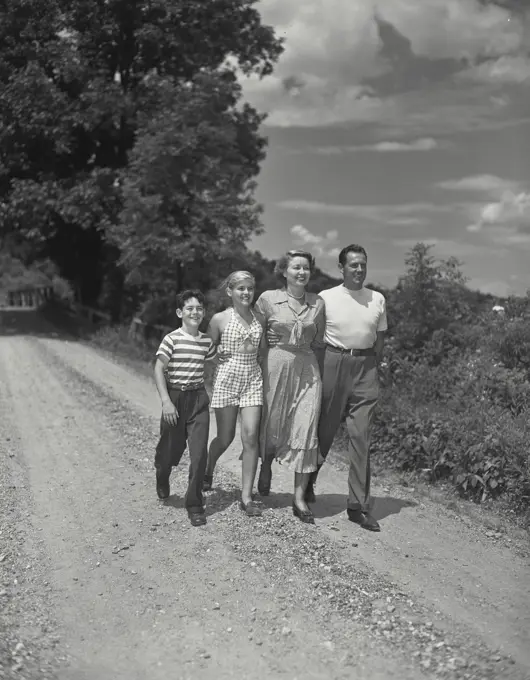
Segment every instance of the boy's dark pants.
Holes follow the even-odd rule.
[[[366,511],[370,510],[370,442],[374,417],[380,390],[375,353],[362,356],[354,356],[327,348],[324,357],[322,381],[323,385],[322,404],[318,433],[321,453],[324,459],[328,454],[343,417],[346,416],[346,424],[348,435],[348,455],[350,466],[348,481],[349,495],[347,505],[349,509]],[[312,483],[316,482],[318,471],[311,476]]]
[[[210,415],[209,410],[209,398],[205,389],[201,388],[194,390],[185,391],[169,388],[169,395],[179,414],[176,427],[169,425],[162,416],[160,426],[160,439],[156,448],[155,465],[158,480],[164,482],[168,481],[172,468],[178,465],[188,444],[190,460],[188,489],[185,499],[185,505],[188,512],[202,512],[204,507],[202,489],[207,460]]]

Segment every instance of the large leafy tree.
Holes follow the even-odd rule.
[[[178,83],[162,78],[151,84],[152,103],[144,111],[138,122],[137,140],[131,153],[129,165],[123,176],[124,207],[119,223],[109,231],[118,245],[130,279],[158,296],[167,291],[168,281],[175,278],[178,288],[200,284],[208,289],[216,278],[217,263],[239,249],[252,234],[260,231],[259,208],[253,198],[253,178],[259,172],[259,161],[263,158],[264,139],[258,135],[262,118],[249,106],[238,107],[240,88],[232,71],[202,72],[190,81]]]
[[[199,244],[219,237],[229,243],[231,228],[235,238],[245,240],[258,226],[251,185],[263,156],[264,142],[259,133],[260,116],[252,108],[238,105],[241,94],[234,75],[236,67],[245,73],[269,74],[282,48],[271,28],[263,25],[253,0],[157,0],[149,2],[125,0],[5,0],[0,9],[0,213],[2,236],[32,244],[28,257],[51,257],[76,285],[86,303],[97,300],[105,283],[119,288],[121,280],[120,260],[144,263],[137,271],[147,275],[149,257],[141,258],[134,230],[146,238],[153,227],[154,244],[149,253],[154,256],[160,235],[167,237],[167,252],[183,266],[199,256]],[[153,184],[164,174],[166,185],[157,189]]]

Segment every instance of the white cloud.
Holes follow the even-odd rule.
[[[337,257],[339,250],[336,246],[339,233],[335,230],[331,230],[323,235],[318,235],[313,233],[302,225],[296,225],[291,228],[291,233],[297,246],[308,247],[314,255],[322,257]]]
[[[412,203],[383,205],[361,204],[354,205],[334,204],[313,201],[299,200],[285,200],[276,204],[280,208],[313,214],[332,215],[340,215],[370,221],[381,222],[386,224],[405,225],[422,223],[421,216],[437,214],[451,213],[460,207],[459,204],[443,205],[428,203]]]
[[[419,241],[433,246],[433,256],[440,257],[446,258],[451,257],[456,257],[460,259],[464,257],[474,257],[478,256],[491,255],[491,245],[478,244],[454,239],[432,237],[423,239],[401,238],[392,240],[393,244],[397,247],[409,250]]]
[[[523,55],[506,55],[496,59],[488,60],[462,72],[458,76],[459,79],[471,81],[497,84],[510,83],[517,84],[521,84],[530,80],[530,59]]]
[[[501,178],[497,176],[489,174],[483,174],[455,179],[445,180],[437,183],[436,186],[442,189],[454,191],[461,191],[484,192],[494,195],[501,195],[507,191],[513,190],[518,186],[518,182]]]
[[[390,141],[383,141],[373,144],[314,147],[303,151],[315,153],[321,155],[338,155],[358,152],[362,151],[386,153],[397,152],[424,152],[447,146],[442,144],[433,138],[420,138],[408,142]]]
[[[318,244],[322,241],[322,237],[316,235],[312,233],[306,228],[302,225],[296,225],[291,228],[291,232],[295,237],[300,244],[305,245],[313,245]]]
[[[259,7],[265,22],[275,27],[279,35],[285,38],[285,50],[273,76],[261,81],[254,77],[245,82],[246,95],[259,109],[270,112],[268,124],[280,126],[315,126],[351,121],[396,123],[396,114],[401,120],[407,121],[407,112],[399,98],[380,100],[367,85],[365,81],[389,72],[393,67],[381,54],[381,42],[375,18],[376,12],[409,40],[413,55],[435,59],[474,60],[486,56],[493,59],[508,54],[515,54],[523,43],[524,25],[506,9],[494,4],[485,5],[477,0],[344,0],[261,0]]]
[[[412,151],[427,151],[435,149],[438,145],[435,139],[431,138],[422,138],[412,142],[406,143],[391,141],[381,142],[373,146],[374,151],[387,152]]]
[[[503,193],[500,200],[488,203],[482,206],[478,212],[477,218],[466,228],[470,232],[475,233],[482,232],[495,243],[500,244],[524,247],[530,247],[530,192],[524,191],[516,193],[509,190]]]
[[[500,280],[494,280],[494,281],[482,278],[471,278],[467,284],[469,288],[479,290],[484,293],[488,293],[497,297],[507,297],[516,293],[513,287],[508,282]]]

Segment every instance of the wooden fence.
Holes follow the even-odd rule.
[[[37,309],[48,303],[56,300],[53,285],[9,290],[0,293],[0,309]],[[74,301],[70,302],[56,301],[63,312],[76,319],[86,321],[93,326],[99,326],[112,325],[112,318],[110,314]],[[134,317],[130,324],[128,333],[130,338],[134,340],[149,343],[158,343],[164,335],[171,331],[173,327],[145,323],[141,319]]]
[[[54,291],[53,286],[42,286],[38,287],[30,287],[19,289],[13,289],[5,291],[0,295],[0,308],[29,309],[37,309],[54,298]]]
[[[94,325],[112,325],[112,318],[110,314],[94,308],[75,302],[71,302],[64,306],[65,311],[71,316],[88,321],[89,324]]]

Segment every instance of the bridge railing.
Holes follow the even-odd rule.
[[[36,309],[42,306],[47,302],[54,298],[54,290],[53,286],[39,286],[37,287],[28,287],[17,289],[8,289],[0,294],[0,308],[11,308]]]

